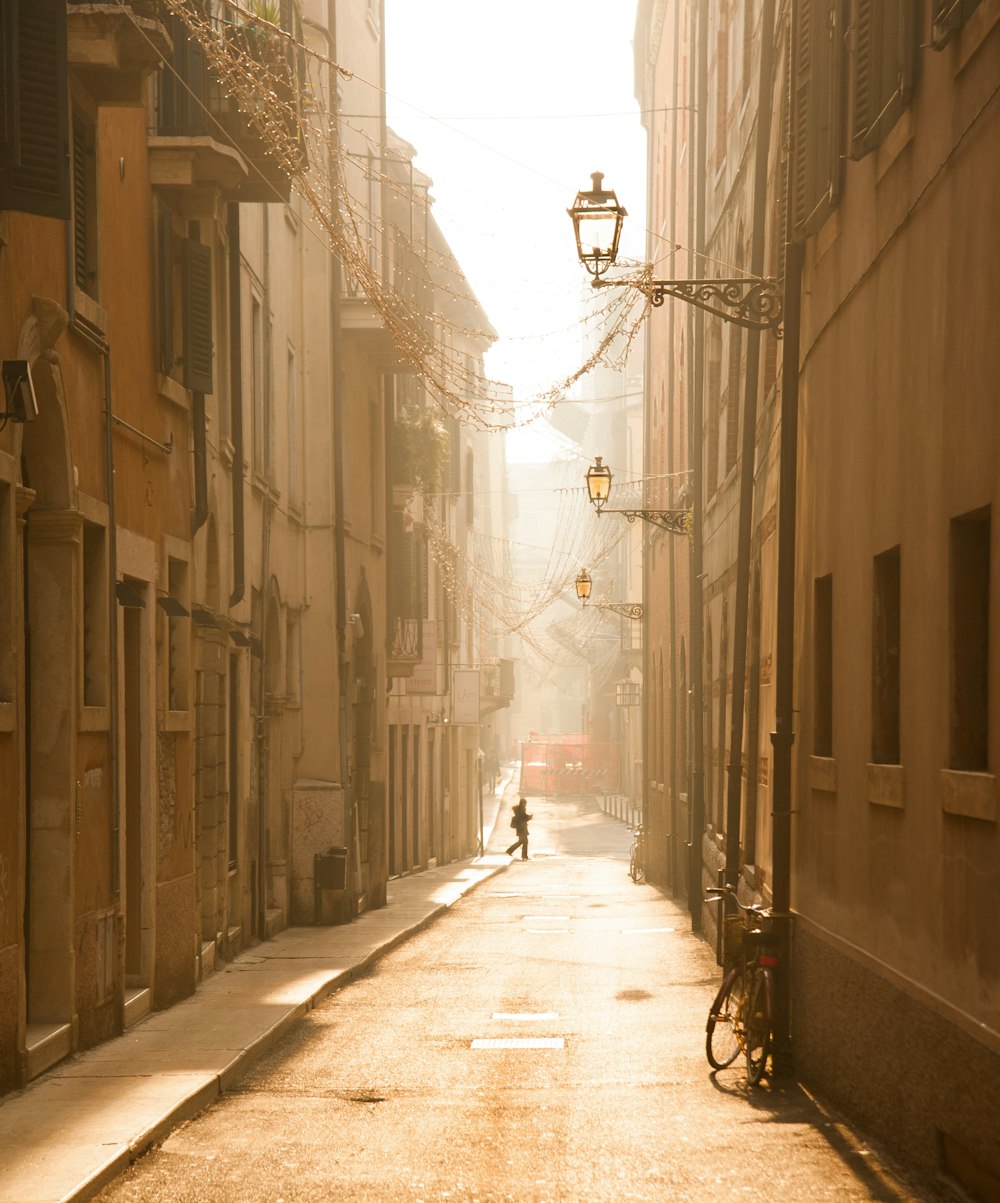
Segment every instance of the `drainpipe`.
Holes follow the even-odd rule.
[[[689,582],[692,736],[692,755],[688,899],[693,931],[700,931],[702,924],[702,841],[705,823],[704,776],[703,655],[703,506],[702,421],[704,374],[704,312],[696,308],[692,316],[694,364],[689,420],[692,474],[692,527]],[[694,247],[703,255],[705,248],[707,61],[708,0],[701,0],[698,9],[696,43],[697,59],[694,84],[696,96],[692,126],[695,134],[696,158],[693,188]],[[705,260],[699,259],[696,272],[699,277],[703,273]]]
[[[794,621],[799,353],[803,244],[789,240],[786,244],[780,447],[775,684],[776,706],[776,729],[771,733],[774,761],[772,837],[772,902],[783,943],[782,971],[777,976],[774,1056],[776,1072],[787,1072],[790,1067],[790,922],[788,918],[790,903],[792,786],[792,747],[794,740]]]
[[[761,331],[749,331],[744,389],[744,412],[741,452],[737,566],[734,629],[734,647],[730,753],[727,787],[725,878],[728,884],[736,886],[740,871],[743,728],[744,724],[750,569],[755,472],[757,408]],[[750,271],[759,278],[764,270],[765,220],[767,209],[767,174],[770,146],[773,79],[774,0],[764,0],[761,18],[762,37],[758,84],[753,213]]]
[[[241,261],[239,204],[231,203],[228,208],[227,225],[227,238],[229,251],[228,274],[229,307],[230,391],[230,429],[233,446],[232,485],[233,541],[233,590],[229,599],[229,607],[237,605],[245,596],[244,454],[243,406],[242,387],[242,329],[240,275]]]
[[[67,276],[67,310],[70,327],[95,351],[102,356],[104,368],[106,490],[108,511],[107,554],[107,611],[109,654],[109,741],[108,756],[110,780],[111,810],[110,854],[112,895],[115,900],[118,923],[116,958],[115,1027],[119,1032],[124,1030],[125,942],[120,913],[121,878],[120,842],[120,816],[121,794],[119,778],[119,743],[120,733],[118,627],[117,572],[117,529],[113,429],[111,350],[109,342],[78,320],[75,308],[73,271],[74,253],[72,222],[66,222],[65,229]]]
[[[335,621],[337,652],[339,753],[340,759],[340,776],[344,791],[344,838],[348,853],[347,862],[349,870],[353,859],[351,851],[354,840],[353,792],[348,777],[347,749],[348,725],[346,634],[347,603],[346,598],[346,538],[344,508],[344,446],[345,404],[341,328],[341,262],[336,248],[332,248],[330,258],[330,332],[332,424],[332,470],[334,493],[335,572]],[[330,95],[332,149],[329,182],[332,216],[338,221],[340,203],[337,164],[339,149],[338,113],[339,102],[337,73],[331,69]],[[327,24],[331,58],[337,62],[337,31],[336,0],[327,0]],[[344,921],[349,921],[354,908],[354,898],[360,883],[349,883],[347,893],[349,909]]]

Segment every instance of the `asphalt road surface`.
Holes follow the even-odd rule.
[[[712,950],[690,931],[686,912],[652,886],[632,884],[626,873],[630,833],[588,801],[532,799],[531,856],[483,885],[442,918],[309,1014],[219,1102],[177,1131],[99,1196],[105,1203],[237,1201],[596,1200],[931,1200],[939,1196],[901,1177],[878,1149],[794,1084],[748,1089],[740,1067],[712,1075],[704,1055],[704,1021],[719,975]],[[503,848],[512,838],[503,817],[490,847]]]

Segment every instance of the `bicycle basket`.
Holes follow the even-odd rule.
[[[745,925],[741,914],[725,916],[723,922],[723,963],[727,966],[739,963],[743,953],[743,941],[745,930]]]

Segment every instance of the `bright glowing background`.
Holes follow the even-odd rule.
[[[600,169],[629,212],[622,247],[625,256],[644,257],[646,139],[634,95],[632,44],[636,0],[508,0],[501,5],[474,0],[386,0],[387,87],[389,124],[418,150],[416,165],[433,179],[434,214],[500,339],[487,358],[489,375],[514,386],[516,400],[529,400],[570,374],[586,357],[579,343],[580,297],[588,279],[577,260],[567,209],[579,189],[590,186],[590,173]]]

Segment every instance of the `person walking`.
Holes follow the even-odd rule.
[[[507,855],[513,855],[517,848],[521,846],[521,859],[528,860],[528,823],[534,817],[526,811],[527,799],[522,796],[513,808],[510,824],[517,832],[517,840],[505,850]]]

